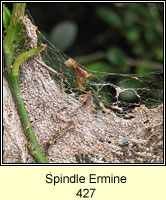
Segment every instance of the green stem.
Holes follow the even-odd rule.
[[[25,11],[26,4],[24,3],[14,3],[13,6],[13,10],[10,21],[6,36],[4,40],[3,47],[5,55],[6,69],[9,73],[11,70],[11,65],[13,64],[14,58],[14,52],[18,44],[18,42],[22,36],[22,29],[21,16],[23,16]]]
[[[19,85],[19,68],[22,63],[29,58],[42,51],[45,49],[46,45],[42,44],[40,46],[36,48],[23,53],[17,57],[13,65],[12,71],[10,74],[6,72],[7,78],[11,88],[12,94],[16,103],[17,107],[20,117],[22,124],[25,129],[25,130],[27,137],[31,143],[30,144],[28,147],[32,156],[33,156],[38,163],[48,163],[48,159],[47,158],[42,152],[39,145],[32,127],[27,128],[28,125],[30,125],[30,121],[24,103]]]
[[[47,158],[42,152],[39,145],[32,127],[27,128],[28,125],[30,125],[30,121],[24,103],[19,85],[19,68],[22,63],[29,58],[40,52],[44,50],[46,46],[46,45],[43,45],[43,44],[38,47],[29,51],[23,53],[17,57],[13,65],[12,72],[10,73],[6,72],[6,76],[10,85],[13,97],[16,103],[16,104],[21,121],[28,139],[29,139],[30,143],[30,144],[28,147],[32,156],[33,156],[38,163],[48,163],[48,159]]]
[[[25,129],[25,130],[27,137],[31,143],[28,148],[29,148],[31,154],[35,159],[38,163],[48,163],[48,159],[46,157],[42,152],[40,148],[34,132],[32,128],[32,127],[27,128],[27,127],[30,123],[30,122],[27,111],[26,110],[22,97],[19,85],[18,76],[15,76],[11,74],[5,73],[7,74],[5,74],[7,78],[11,88],[12,94],[17,106],[18,112],[19,113],[22,124]]]
[[[10,18],[10,22],[8,27],[6,36],[4,40],[3,46],[5,61],[5,74],[8,80],[11,90],[14,99],[18,110],[19,115],[27,137],[30,142],[28,148],[31,154],[38,163],[48,163],[48,159],[42,152],[39,145],[32,127],[27,127],[30,126],[30,121],[24,103],[19,85],[19,68],[22,63],[29,58],[39,53],[45,49],[46,45],[43,45],[43,44],[36,48],[23,53],[16,58],[14,63],[14,56],[16,47],[24,36],[24,34],[22,30],[22,22],[21,18],[24,14],[26,4],[24,3],[14,3],[13,6],[13,10],[12,14]]]

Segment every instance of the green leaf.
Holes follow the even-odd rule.
[[[7,7],[4,5],[3,6],[3,23],[5,30],[7,30],[10,22],[11,14]]]
[[[138,41],[140,37],[140,32],[139,28],[135,27],[131,27],[129,28],[125,31],[125,35],[128,40],[132,42]]]
[[[157,31],[151,29],[147,29],[145,32],[145,38],[147,42],[151,45],[155,46],[156,44],[157,46],[160,41],[161,43],[161,38],[159,34],[158,35]],[[155,42],[158,41],[157,43]]]
[[[71,21],[64,21],[52,28],[50,35],[50,41],[55,44],[58,48],[64,51],[70,48],[73,44],[76,38],[77,34],[77,29],[78,29],[76,24]]]
[[[155,52],[156,57],[159,61],[163,61],[163,48],[161,47],[157,48],[156,47]]]
[[[104,62],[95,62],[93,63],[92,63],[88,65],[86,65],[86,67],[89,71],[90,70],[97,72],[97,73],[94,74],[101,80],[101,79],[105,79],[105,78],[101,72],[111,72],[111,70],[112,70],[110,65],[109,65]],[[93,79],[95,79],[95,77],[90,78]]]
[[[121,92],[120,91],[119,97],[118,99],[124,102],[131,102],[129,103],[139,102],[139,96],[138,98],[137,93],[139,91],[131,89],[134,88],[141,88],[141,82],[137,79],[136,79],[131,76],[132,77],[122,77],[119,79],[119,83],[118,86],[122,88],[126,88],[126,90],[125,90]]]
[[[124,51],[117,47],[111,47],[113,48],[109,48],[106,53],[106,56],[109,61],[114,65],[120,67],[118,68],[123,68],[126,62],[126,57]]]
[[[151,66],[145,65],[141,65],[137,67],[136,70],[137,75],[138,74],[149,73],[154,71],[153,67],[152,69]]]
[[[13,10],[12,14],[10,18],[10,22],[8,27],[7,34],[4,41],[4,48],[6,52],[4,53],[10,53],[14,51],[17,45],[23,37],[22,34],[22,30],[23,24],[22,26],[21,16],[24,15],[25,9],[26,4],[24,3],[14,3],[13,6]]]
[[[116,12],[113,10],[109,8],[103,7],[97,9],[97,13],[103,20],[104,21],[108,23],[117,28],[120,28],[122,24],[121,19],[117,12]]]

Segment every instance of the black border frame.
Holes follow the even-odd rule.
[[[164,151],[163,158],[163,163],[152,163],[147,164],[143,163],[132,163],[134,164],[126,163],[110,163],[106,164],[100,163],[87,164],[67,163],[53,163],[47,164],[31,163],[27,164],[21,163],[17,164],[13,163],[8,164],[8,163],[3,164],[3,125],[2,127],[3,121],[3,96],[3,87],[2,89],[3,84],[2,82],[3,78],[3,74],[1,73],[1,155],[0,166],[166,166],[165,159],[165,97],[164,99],[165,95],[165,1],[20,1],[2,1],[1,3],[1,31],[2,29],[3,25],[2,21],[3,17],[3,3],[7,2],[14,3],[23,3],[21,2],[30,3],[52,3],[50,2],[57,3],[82,3],[94,2],[111,3],[117,2],[134,3],[132,2],[141,3],[145,3],[143,2],[150,3],[163,3],[163,9],[164,13],[163,20],[164,18],[163,29],[163,55],[164,55],[163,59],[163,63],[164,73],[163,72],[164,80],[164,90],[163,97],[164,101],[163,108],[163,120],[164,118],[163,131],[164,136],[163,139],[163,153]],[[1,44],[1,58],[3,57],[2,54],[3,49]],[[1,33],[1,41],[3,41],[3,39],[2,30]],[[1,60],[1,71],[2,73],[2,58]]]

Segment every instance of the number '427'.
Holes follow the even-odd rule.
[[[86,189],[79,189],[77,193],[76,192],[76,196],[79,196],[81,198],[92,198],[96,189],[92,188],[90,189],[84,188]]]

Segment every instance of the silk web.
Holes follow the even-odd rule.
[[[133,74],[113,73],[93,71],[87,69],[79,63],[80,67],[86,70],[86,71],[95,75],[94,77],[89,77],[88,82],[84,84],[86,91],[91,91],[93,98],[93,103],[95,104],[95,108],[104,112],[114,111],[118,115],[123,116],[127,113],[131,111],[135,107],[144,104],[146,107],[151,108],[157,107],[159,105],[163,102],[163,71],[156,71],[148,73],[138,74]],[[63,73],[63,76],[57,76],[52,74],[53,77],[65,92],[73,96],[80,101],[80,97],[83,93],[80,91],[75,89],[78,85],[74,73],[71,69],[67,68],[64,62],[70,58],[60,50],[58,49],[49,41],[38,31],[39,44],[47,44],[47,47],[43,53],[42,51],[42,57],[47,66],[52,68],[59,73]]]

